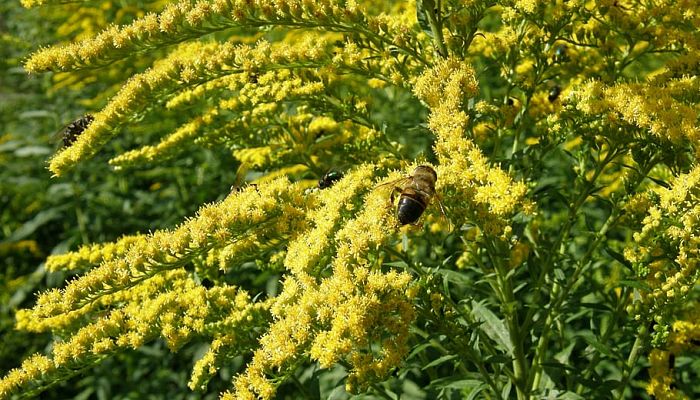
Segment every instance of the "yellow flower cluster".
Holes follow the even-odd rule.
[[[285,371],[306,352],[325,369],[342,360],[351,367],[348,379],[349,390],[353,392],[378,379],[383,379],[391,369],[398,365],[407,352],[408,327],[413,318],[412,304],[405,294],[410,278],[409,274],[372,272],[367,267],[356,267],[352,272],[335,269],[333,275],[322,280],[320,284],[309,287],[290,279],[285,282],[284,291],[278,300],[289,302],[282,307],[276,307],[282,314],[278,315],[268,331],[260,340],[260,348],[256,351],[244,374],[234,378],[235,393],[225,393],[223,399],[253,399],[257,396],[264,399],[273,398],[275,389],[271,379],[275,371]]]
[[[77,370],[86,369],[103,358],[126,348],[136,348],[161,336],[172,350],[176,350],[191,339],[192,335],[212,332],[220,336],[224,330],[231,336],[237,338],[235,345],[239,349],[249,350],[254,343],[254,330],[267,323],[269,303],[252,304],[247,294],[231,287],[218,287],[208,290],[194,282],[184,269],[177,269],[156,276],[135,287],[120,291],[118,301],[101,313],[92,315],[89,323],[74,331],[68,339],[54,344],[50,357],[36,355],[26,360],[19,369],[12,370],[0,382],[0,397],[4,398],[20,388],[30,386],[37,382],[47,385],[53,382],[65,379]]]
[[[262,143],[277,142],[276,137],[272,133],[276,129],[271,129],[272,121],[285,118],[279,116],[282,102],[307,99],[322,92],[325,88],[321,81],[304,79],[291,71],[286,69],[267,72],[256,78],[254,82],[249,82],[248,73],[242,73],[212,81],[215,85],[210,86],[206,90],[221,89],[224,85],[232,94],[230,98],[222,94],[219,103],[204,114],[185,124],[153,146],[145,146],[122,154],[110,160],[110,164],[119,167],[123,167],[166,160],[188,150],[193,142],[212,145],[224,142],[230,145],[250,147]],[[308,140],[303,140],[294,144],[284,144],[285,148],[307,144]],[[253,138],[243,133],[258,130],[262,133]],[[187,100],[192,101],[190,95],[197,96],[191,91],[187,91]],[[182,97],[178,97],[178,102],[186,100]],[[176,108],[176,104],[170,104],[170,108]],[[305,147],[306,152],[314,152]],[[255,164],[260,168],[264,164]]]
[[[414,87],[415,94],[430,106],[429,128],[436,134],[435,150],[440,164],[437,170],[439,191],[449,195],[452,207],[451,214],[465,219],[457,221],[460,226],[468,218],[474,218],[484,232],[496,235],[508,233],[508,220],[518,210],[532,212],[534,206],[524,199],[528,188],[523,183],[514,181],[505,171],[491,166],[487,158],[478,147],[464,135],[469,121],[468,115],[460,108],[465,100],[476,95],[478,88],[473,69],[462,61],[454,59],[445,59],[438,62],[418,78]]]
[[[467,63],[463,60],[455,58],[438,59],[433,67],[424,71],[424,72],[414,83],[414,91],[415,95],[426,103],[431,109],[440,108],[448,108],[452,111],[460,112],[459,108],[466,99],[473,97],[478,93],[478,84],[476,80],[474,69]]]
[[[120,292],[121,307],[109,311],[104,316],[94,315],[93,321],[76,330],[66,341],[54,343],[51,357],[36,355],[24,362],[21,368],[12,371],[0,381],[0,395],[8,395],[23,386],[31,385],[36,381],[52,382],[70,374],[71,370],[78,370],[88,367],[103,357],[112,354],[121,348],[137,348],[146,342],[152,340],[161,335],[172,348],[177,349],[191,333],[203,329],[203,319],[207,314],[208,310],[206,302],[205,289],[189,280],[185,271],[180,269],[153,278],[140,286]]]
[[[206,43],[198,42],[182,45],[166,59],[155,65],[152,69],[131,78],[101,112],[94,114],[95,119],[70,147],[56,154],[50,164],[50,170],[58,175],[78,163],[81,159],[94,155],[103,144],[117,133],[117,127],[137,111],[146,107],[160,95],[165,95],[175,91],[182,90],[183,86],[192,86],[228,74],[233,74],[251,70],[263,70],[277,66],[323,59],[328,56],[321,50],[325,43],[317,40],[298,43],[294,48],[288,45],[271,45],[266,42],[260,42],[255,47],[239,46],[228,43]]]
[[[585,113],[591,115],[607,114],[609,120],[618,124],[623,121],[646,132],[645,139],[650,139],[658,142],[668,141],[675,144],[680,144],[685,141],[695,144],[700,138],[700,129],[696,123],[700,110],[697,104],[688,102],[700,88],[700,81],[694,76],[662,82],[658,85],[634,83],[624,83],[608,86],[599,81],[590,81],[573,92],[572,100],[577,101],[576,107]]]
[[[669,337],[666,349],[654,349],[650,352],[649,359],[649,382],[646,387],[647,393],[660,400],[668,400],[689,399],[688,395],[675,387],[673,378],[674,364],[671,360],[681,355],[690,350],[696,350],[700,341],[700,325],[697,321],[700,316],[696,308],[693,317],[685,320],[674,321],[672,331]]]
[[[23,7],[29,8],[43,5],[56,4],[65,4],[74,3],[81,0],[21,0],[20,2]]]
[[[285,266],[299,281],[308,286],[312,285],[312,269],[318,266],[323,254],[330,256],[330,251],[335,244],[329,240],[338,228],[342,213],[346,213],[353,210],[357,205],[353,202],[360,192],[367,189],[371,184],[375,166],[369,165],[364,165],[355,169],[344,178],[325,191],[323,196],[319,196],[320,207],[309,211],[307,215],[314,225],[310,230],[300,233],[294,240],[290,241],[285,261]]]
[[[215,315],[226,315],[222,320],[207,324],[204,330],[208,333],[213,332],[214,337],[207,352],[195,363],[188,386],[193,390],[202,390],[206,389],[207,382],[215,375],[218,370],[233,358],[241,354],[249,352],[257,345],[257,330],[269,321],[269,309],[274,299],[254,303],[250,302],[250,297],[246,292],[238,291],[232,287],[213,287],[210,292],[217,291],[217,296],[211,300],[210,306],[224,311],[214,311]]]
[[[93,38],[65,45],[52,47],[38,51],[27,61],[25,68],[32,72],[51,70],[70,70],[105,64],[113,60],[133,55],[137,51],[148,50],[202,36],[214,32],[238,27],[287,26],[294,28],[309,28],[324,27],[334,31],[358,31],[381,43],[394,45],[416,55],[417,40],[412,35],[408,25],[386,16],[369,17],[355,1],[339,3],[331,0],[311,2],[304,0],[202,0],[196,1],[182,0],[171,4],[158,14],[151,13],[125,26],[108,28]]]
[[[187,145],[194,141],[202,126],[206,124],[206,121],[213,121],[212,114],[216,114],[217,110],[212,110],[206,115],[198,117],[181,126],[171,134],[162,139],[158,144],[143,146],[137,149],[123,153],[109,160],[109,163],[118,169],[134,165],[141,165],[158,161],[164,161],[179,154],[187,149]]]
[[[400,362],[407,352],[408,328],[414,316],[412,304],[407,292],[411,278],[409,274],[392,271],[381,273],[371,255],[395,233],[396,222],[388,205],[385,191],[375,190],[368,193],[359,212],[355,198],[369,187],[375,166],[365,165],[352,171],[333,186],[320,192],[318,196],[319,206],[312,212],[314,226],[291,241],[284,267],[291,273],[285,279],[282,293],[277,297],[272,309],[274,321],[267,332],[260,340],[260,348],[256,351],[244,374],[237,376],[234,381],[234,392],[225,393],[223,399],[273,399],[276,388],[273,381],[276,374],[286,374],[305,353],[325,368],[341,362],[349,366],[348,389],[354,392],[379,379],[383,379]],[[384,182],[389,182],[396,177],[390,176]]]
[[[474,42],[473,46],[470,47],[470,52],[481,54],[486,57],[493,58],[498,58],[508,53],[518,43],[518,36],[516,31],[510,26],[505,26],[497,32],[487,32],[477,38]]]
[[[632,309],[638,318],[642,315],[655,315],[662,314],[667,306],[684,298],[694,286],[700,277],[700,167],[696,167],[689,172],[676,177],[669,188],[660,188],[655,191],[658,200],[650,206],[644,216],[641,231],[634,233],[634,244],[625,249],[624,255],[631,262],[640,266],[645,273],[645,280],[651,291],[642,291],[642,297]]]
[[[143,236],[136,235],[125,236],[112,243],[85,245],[76,251],[58,255],[53,255],[48,257],[45,264],[47,271],[52,272],[62,270],[84,270],[100,264],[105,261],[109,261],[124,255],[132,244],[143,239]]]
[[[296,229],[299,222],[304,220],[303,208],[306,203],[299,185],[290,185],[286,179],[278,179],[257,187],[250,187],[230,195],[219,203],[203,207],[198,213],[197,217],[186,222],[173,231],[160,231],[138,238],[123,255],[106,261],[60,290],[54,289],[42,294],[32,310],[20,310],[17,314],[19,328],[34,331],[43,331],[51,329],[60,329],[74,324],[84,315],[111,301],[118,301],[120,291],[137,285],[167,270],[179,268],[215,247],[225,246],[249,234],[273,229],[279,234]]]

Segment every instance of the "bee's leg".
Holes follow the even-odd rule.
[[[390,201],[393,206],[395,199],[395,193],[401,193],[403,189],[401,187],[395,186],[392,190],[391,192]]]
[[[439,194],[435,193],[435,197],[439,205],[442,215],[443,219],[444,218],[448,225],[448,232],[452,232],[452,226],[451,222],[447,216],[447,214],[444,207],[441,196]]]

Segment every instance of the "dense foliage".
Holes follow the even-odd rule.
[[[393,3],[321,0],[103,0],[24,0],[1,5],[3,69],[0,144],[3,255],[0,331],[7,346],[0,350],[0,399],[26,396],[130,398],[136,397],[345,398],[693,398],[700,394],[698,257],[700,253],[700,118],[700,7],[694,1],[574,0],[425,0]]]

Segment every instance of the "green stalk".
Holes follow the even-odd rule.
[[[454,344],[454,349],[461,357],[474,363],[479,371],[484,380],[491,389],[498,400],[502,399],[500,391],[498,387],[492,378],[481,359],[470,347],[456,341],[454,335],[452,335],[449,329],[445,329],[445,323],[442,321],[436,321],[448,340]],[[423,278],[427,278],[428,274],[419,266],[414,265],[408,257],[388,246],[384,248],[387,252],[396,256],[407,264],[408,268]],[[445,293],[444,297],[448,305],[466,321],[472,323],[471,319],[458,304],[454,302],[449,293]],[[437,348],[443,351],[444,355],[450,352],[442,346],[437,340],[431,338],[430,342]],[[458,366],[463,373],[467,372],[462,363]],[[494,355],[496,353],[494,349],[489,348]],[[483,344],[488,347],[488,343],[484,340]]]
[[[434,7],[430,7],[432,2],[424,2],[425,13],[433,35],[433,42],[436,48],[438,55],[446,59],[448,55],[448,51],[444,43],[444,37],[442,31],[442,20],[440,15],[441,11],[441,2],[438,0]]]
[[[580,261],[570,279],[563,290],[557,290],[554,302],[546,313],[545,323],[535,351],[535,355],[532,365],[532,371],[533,371],[531,388],[534,389],[538,387],[542,376],[542,368],[541,364],[544,360],[546,349],[549,343],[549,334],[555,320],[558,316],[561,307],[577,285],[579,279],[581,274],[586,268],[590,264],[589,260],[598,246],[605,238],[607,232],[617,221],[619,211],[615,210],[596,234],[596,239],[587,251]],[[560,288],[557,284],[555,288]]]
[[[606,238],[606,233],[619,221],[621,206],[617,205],[608,217],[603,225],[596,234],[594,242],[589,246],[586,252],[579,262],[575,270],[563,291],[559,291],[559,286],[555,284],[552,291],[555,292],[553,298],[555,299],[551,306],[546,312],[546,317],[542,333],[539,339],[532,365],[533,374],[531,377],[532,381],[529,386],[531,391],[538,387],[541,379],[542,369],[541,364],[544,359],[545,350],[549,341],[549,332],[554,321],[557,317],[559,309],[567,298],[575,289],[579,283],[578,281],[582,272],[591,264],[590,259],[596,249]],[[633,187],[632,192],[642,182],[656,162],[653,157],[645,166],[637,181]],[[567,229],[562,236],[568,235],[568,227]],[[594,182],[599,170],[591,181]],[[605,157],[611,161],[613,157]],[[567,220],[567,226],[572,224]],[[607,163],[604,159],[603,166]],[[598,168],[601,173],[603,168]],[[617,153],[611,150],[611,153]],[[561,242],[563,247],[563,239]]]
[[[521,327],[519,322],[516,303],[518,303],[514,296],[514,292],[509,278],[507,269],[502,265],[503,258],[497,250],[496,246],[490,241],[486,241],[487,251],[496,271],[497,282],[500,289],[502,307],[506,320],[509,334],[509,338],[513,349],[513,363],[514,383],[518,400],[526,399],[528,394],[527,381],[528,375],[523,344]]]
[[[616,399],[620,400],[624,398],[625,389],[631,377],[631,373],[639,358],[643,345],[646,340],[647,330],[646,326],[641,326],[630,353],[624,369],[619,388],[615,390],[616,394]]]
[[[611,322],[606,327],[601,337],[601,342],[605,343],[609,340],[610,336],[615,330],[617,322],[625,311],[625,309],[630,300],[629,292],[626,288],[621,291],[619,302]],[[588,365],[582,374],[583,380],[587,380],[588,379],[600,360],[602,353],[596,352],[593,356]],[[576,388],[576,394],[581,395],[583,391],[584,387],[582,383],[579,383]]]

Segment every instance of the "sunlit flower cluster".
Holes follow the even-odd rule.
[[[645,337],[640,334],[626,366],[616,361],[598,346],[565,349],[554,337],[574,326],[590,326],[580,337],[614,339],[626,326],[624,310],[653,330],[649,392],[658,398],[676,398],[670,357],[691,349],[700,329],[694,321],[675,318],[677,308],[690,298],[700,276],[700,168],[693,163],[699,152],[700,7],[691,0],[636,3],[627,0],[382,2],[319,0],[179,0],[154,2],[95,34],[80,31],[74,41],[40,49],[28,58],[24,68],[31,73],[54,71],[64,85],[101,83],[100,69],[129,67],[104,79],[130,79],[86,102],[94,119],[75,141],[52,156],[49,169],[58,177],[97,154],[124,129],[130,131],[108,163],[120,173],[177,158],[193,159],[196,146],[208,148],[236,178],[220,197],[175,228],[121,238],[113,243],[88,245],[47,259],[46,270],[80,274],[62,286],[39,294],[34,307],[17,311],[17,329],[56,335],[48,355],[34,355],[0,381],[0,398],[46,388],[124,350],[163,340],[173,352],[194,341],[210,345],[195,363],[188,387],[205,392],[209,381],[238,364],[223,399],[274,399],[282,385],[313,368],[344,371],[343,384],[350,394],[372,391],[389,398],[380,385],[411,356],[441,357],[415,374],[431,377],[450,362],[458,373],[483,383],[471,395],[527,398],[550,395],[559,383],[545,374],[546,363],[567,353],[566,365],[590,363],[580,382],[592,381],[598,365],[609,365],[628,383]],[[418,165],[434,169],[437,180],[420,189],[411,174]],[[576,307],[597,302],[614,317],[599,325],[598,311],[572,314]],[[401,226],[397,203],[419,215],[415,226]],[[22,0],[26,7],[64,4],[66,0]],[[620,289],[622,267],[638,281]]]
[[[291,242],[285,261],[285,267],[291,274],[284,281],[284,288],[272,308],[274,321],[260,342],[261,346],[256,352],[245,373],[234,380],[235,391],[223,398],[273,398],[275,388],[271,381],[276,374],[284,374],[305,351],[325,369],[341,361],[350,366],[347,388],[352,391],[360,390],[370,383],[384,377],[390,370],[398,365],[407,351],[408,327],[413,317],[413,309],[406,292],[411,278],[408,274],[394,272],[383,273],[376,269],[370,254],[395,233],[392,210],[387,207],[386,193],[380,190],[371,191],[366,197],[360,211],[356,202],[358,191],[367,189],[371,182],[375,166],[364,165],[324,192],[317,209],[310,211],[315,226]],[[338,224],[340,218],[345,219],[343,227]]]
[[[122,124],[134,113],[138,112],[144,108],[159,95],[165,95],[182,89],[182,86],[192,86],[228,74],[240,73],[250,69],[264,70],[278,64],[290,64],[302,60],[311,61],[315,58],[323,58],[327,56],[321,50],[322,42],[315,41],[293,47],[287,45],[273,46],[266,42],[260,42],[254,47],[227,44],[197,42],[183,45],[168,58],[160,62],[151,69],[132,78],[109,103],[103,110],[95,114],[95,119],[72,146],[58,153],[51,161],[50,170],[58,174],[85,158],[95,154],[103,144],[118,132],[116,128]],[[193,131],[193,126],[185,125],[175,138],[190,137],[186,134]]]
[[[455,197],[450,203],[454,204],[453,214],[465,219],[459,222],[466,222],[468,218],[473,218],[487,233],[499,235],[507,232],[508,219],[518,210],[533,211],[530,203],[524,201],[527,189],[523,183],[514,181],[505,171],[492,166],[481,150],[466,135],[468,117],[461,107],[466,100],[475,95],[478,89],[472,68],[462,61],[449,59],[438,62],[435,67],[427,71],[417,79],[414,89],[416,95],[427,103],[431,108],[429,127],[436,135],[435,151],[440,162],[438,170],[438,186]]]
[[[180,268],[196,257],[200,257],[213,248],[220,248],[252,234],[264,232],[269,229],[280,235],[294,230],[304,219],[303,212],[293,205],[304,206],[300,186],[291,185],[284,179],[278,179],[258,188],[252,186],[240,192],[234,193],[220,203],[204,207],[199,212],[197,217],[186,222],[173,231],[159,231],[149,235],[139,237],[130,245],[125,253],[114,258],[101,260],[101,264],[62,289],[54,289],[41,294],[34,309],[18,311],[18,326],[31,331],[42,331],[71,326],[79,322],[81,317],[92,312],[107,303],[118,301],[120,290],[135,286],[167,270]]]
[[[697,322],[698,314],[696,310],[688,319],[674,321],[666,347],[663,349],[654,349],[650,352],[649,359],[650,364],[649,371],[649,382],[646,389],[649,394],[660,400],[668,400],[687,399],[691,398],[674,384],[675,359],[684,355],[687,353],[698,350],[700,341],[700,326]]]
[[[185,0],[170,4],[158,14],[151,13],[127,25],[120,27],[114,26],[92,38],[62,46],[51,47],[35,53],[25,65],[28,70],[34,72],[49,70],[71,70],[103,64],[111,60],[126,57],[138,51],[143,51],[201,36],[213,32],[239,27],[282,26],[301,27],[326,27],[340,31],[360,31],[375,40],[383,40],[413,52],[418,44],[404,24],[391,18],[367,16],[355,1],[341,5],[329,0],[314,3],[301,0],[272,1],[268,0],[245,1],[213,0],[200,0],[196,2]],[[390,40],[378,33],[389,33]]]
[[[254,315],[266,314],[265,308],[250,305],[250,298],[241,291],[238,296],[235,289],[215,288],[209,291],[189,278],[185,269],[177,269],[154,277],[134,287],[120,291],[118,297],[111,307],[91,315],[91,321],[81,327],[69,330],[73,334],[64,341],[56,342],[49,356],[36,355],[26,360],[19,369],[13,370],[0,381],[0,394],[3,398],[21,387],[32,387],[34,381],[53,382],[65,379],[77,371],[88,368],[105,357],[126,348],[138,348],[148,342],[161,337],[171,349],[176,350],[189,341],[194,334],[201,334],[207,331],[207,322],[227,319],[231,334],[239,334],[239,342],[244,343],[250,342],[245,333],[251,328]],[[263,324],[266,317],[262,319],[259,323]]]
[[[112,243],[86,245],[81,247],[78,251],[48,257],[46,261],[46,267],[48,271],[71,270],[85,270],[101,263],[124,255],[130,246],[143,238],[137,235],[135,236],[125,236]]]
[[[697,77],[692,77],[663,82],[661,86],[636,83],[625,83],[612,86],[608,86],[599,81],[589,81],[573,94],[573,98],[579,100],[575,107],[590,115],[596,115],[607,114],[607,118],[612,122],[623,121],[642,130],[645,139],[678,144],[685,142],[696,143],[700,134],[700,129],[697,125],[698,111],[698,106],[687,101],[692,98],[694,93],[700,88]]]
[[[648,291],[641,291],[641,298],[631,309],[636,317],[659,318],[667,315],[670,305],[677,304],[687,296],[700,278],[700,269],[698,265],[700,254],[700,200],[697,193],[700,182],[700,168],[696,167],[691,171],[676,178],[668,189],[662,188],[655,191],[657,200],[652,203],[643,217],[641,230],[634,234],[634,245],[629,247],[625,251],[626,258],[637,266],[638,272],[649,287]]]

